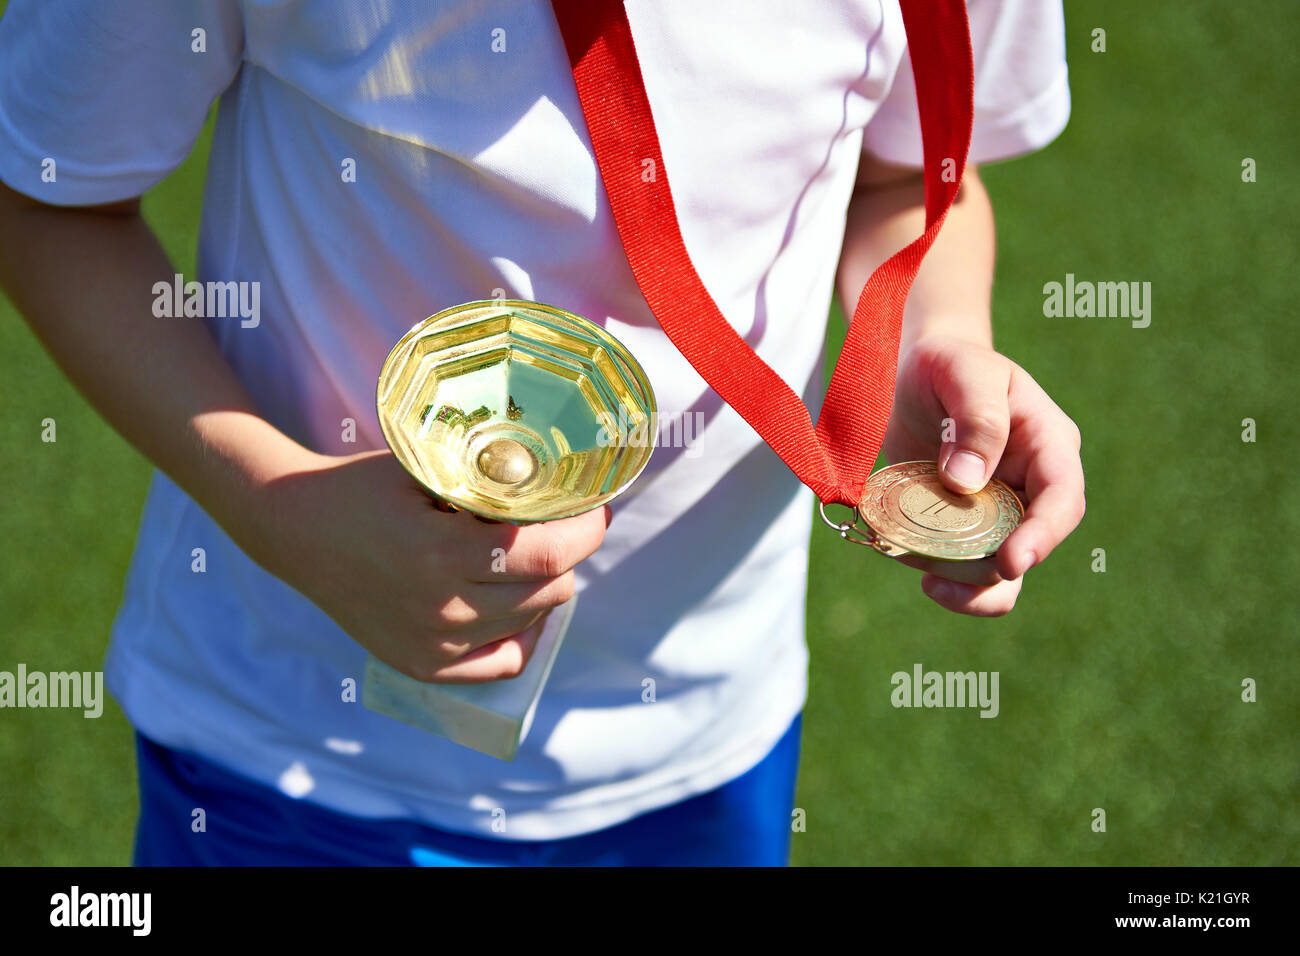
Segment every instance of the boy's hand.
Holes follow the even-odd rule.
[[[531,655],[548,612],[574,595],[574,566],[594,552],[602,542],[610,515],[608,506],[576,517],[520,527],[480,520],[467,513],[442,513],[388,452],[370,452],[344,457],[314,456],[315,466],[271,481],[259,491],[255,517],[236,537],[251,557],[323,608],[356,642],[399,671],[425,682],[478,683],[519,676]]]
[[[1080,523],[1085,507],[1079,428],[1021,367],[988,347],[941,335],[920,338],[900,357],[894,406],[882,449],[889,462],[937,458],[944,485],[962,494],[977,491],[994,475],[1015,489],[1027,506],[1025,519],[991,559],[974,562],[942,562],[907,556],[898,560],[926,571],[921,583],[925,595],[953,612],[982,616],[1004,615],[1014,607],[1025,571],[1042,560]],[[955,441],[943,443],[944,419],[953,419]]]

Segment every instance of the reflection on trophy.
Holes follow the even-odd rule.
[[[569,517],[602,506],[626,489],[646,466],[655,442],[635,440],[656,417],[655,397],[643,370],[623,345],[594,323],[549,305],[519,300],[469,302],[440,312],[416,325],[397,343],[382,366],[376,394],[382,432],[398,461],[443,507],[516,524]],[[362,701],[370,709],[502,759],[513,759],[527,729],[576,604],[575,598],[551,612],[525,671],[514,679],[478,685],[443,685],[418,682],[370,656]],[[614,420],[630,423],[631,431],[607,426]]]

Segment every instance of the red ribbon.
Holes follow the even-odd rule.
[[[856,505],[879,452],[891,411],[905,299],[925,254],[936,236],[959,189],[969,144],[973,109],[973,64],[964,0],[900,0],[915,80],[923,140],[926,229],[922,235],[882,264],[872,275],[861,293],[815,429],[805,404],[726,321],[692,265],[680,231],[665,166],[625,10],[619,0],[552,0],[614,219],[639,288],[663,330],[705,381],[744,418],[821,501]],[[645,159],[653,159],[658,175],[648,183],[640,177]]]

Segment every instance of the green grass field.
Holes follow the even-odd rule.
[[[1294,323],[1300,139],[1292,126],[1296,67],[1290,0],[1248,5],[1098,2],[1067,4],[1074,112],[1067,133],[1041,154],[983,170],[1000,219],[995,324],[1000,348],[1032,373],[1083,429],[1089,510],[1081,528],[1028,580],[1017,610],[1002,620],[972,620],[943,612],[920,595],[918,575],[815,528],[808,619],[813,657],[798,800],[807,829],[794,835],[795,864],[1300,864],[1296,621],[1300,507],[1284,495],[1300,459],[1294,402],[1287,389],[1299,364]],[[149,468],[77,396],[6,301],[0,300],[0,543],[0,670],[98,667],[129,559]],[[0,863],[117,865],[128,862],[136,802],[131,731],[112,702],[98,722],[71,711],[0,710]],[[1001,714],[984,721],[972,710],[893,709],[890,675],[921,661],[927,669],[999,671]],[[1152,282],[1152,325],[1134,330],[1126,320],[1044,318],[1042,286],[1068,274],[1084,279]],[[181,271],[192,273],[207,132],[188,161],[145,199],[145,210]],[[40,442],[40,422],[57,419],[58,443]],[[1107,31],[1107,52],[1090,52],[1091,30]],[[1258,702],[1241,701],[1244,678],[1257,681]],[[1246,157],[1257,161],[1258,182],[1241,181]],[[1257,422],[1258,441],[1241,441],[1244,418]],[[1106,833],[1092,831],[1093,808],[1106,810]],[[1097,548],[1105,549],[1106,573],[1091,570]]]

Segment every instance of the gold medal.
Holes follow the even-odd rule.
[[[953,561],[973,561],[992,556],[1023,518],[1023,507],[1011,488],[995,477],[977,494],[965,495],[949,491],[939,478],[937,461],[912,461],[893,465],[871,474],[851,524],[835,524],[822,517],[846,539],[867,545],[891,557],[910,554],[933,559]]]

